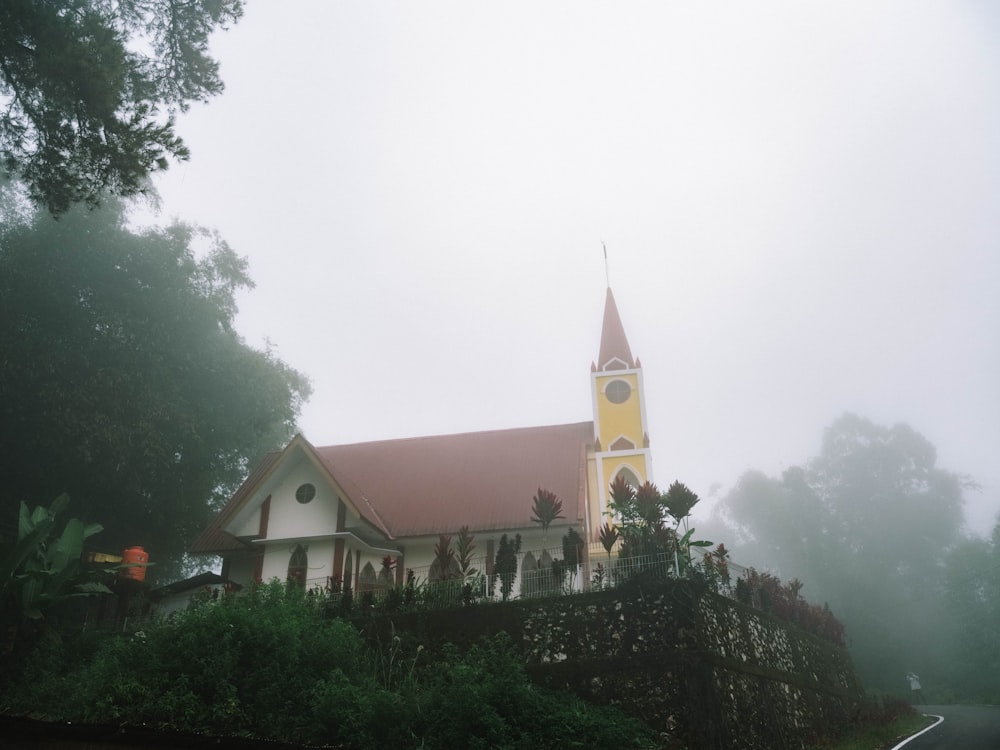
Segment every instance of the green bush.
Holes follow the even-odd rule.
[[[589,706],[573,696],[544,691],[529,682],[516,648],[505,633],[464,653],[449,645],[433,656],[407,636],[394,635],[388,644],[365,644],[355,627],[329,615],[321,599],[275,582],[257,588],[247,595],[203,603],[131,636],[108,635],[42,644],[29,659],[18,679],[6,684],[0,703],[2,711],[51,720],[149,727],[175,731],[274,738],[283,741],[360,748],[383,746],[437,748],[537,748],[609,746],[646,747],[653,745],[649,728],[614,711]]]

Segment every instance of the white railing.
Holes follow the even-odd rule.
[[[704,565],[702,555],[693,550],[690,560],[665,553],[646,556],[621,556],[619,542],[610,554],[598,543],[592,543],[575,566],[565,566],[562,547],[537,550],[524,550],[517,554],[517,571],[511,582],[508,599],[521,599],[562,595],[614,588],[640,575],[663,580],[677,577],[676,569],[680,566],[683,577],[692,569],[714,579],[720,592],[729,593],[730,585],[746,570],[741,566],[727,560],[728,578]],[[426,603],[452,606],[463,601],[502,600],[504,586],[491,561],[482,556],[472,559],[468,569],[473,572],[443,580],[435,580],[432,576],[432,565],[406,569],[402,593],[393,583],[360,583],[352,594],[354,598],[371,596],[373,600],[381,600],[394,590],[393,596],[406,597],[408,581],[412,582],[411,596],[418,596]],[[328,581],[308,579],[306,587],[324,588]]]

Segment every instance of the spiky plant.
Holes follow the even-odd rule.
[[[457,576],[457,565],[455,561],[455,552],[451,547],[451,534],[440,534],[438,543],[434,546],[434,559],[431,566],[430,577],[433,580],[447,580]]]
[[[471,534],[467,525],[460,528],[456,545],[457,557],[459,568],[463,579],[475,575],[477,571],[471,567],[472,556],[475,549],[474,541],[475,537]]]
[[[612,550],[620,537],[618,530],[610,521],[606,521],[601,528],[599,532],[599,539],[603,547],[606,551],[608,555],[610,564]]]
[[[545,489],[539,488],[537,494],[533,497],[532,521],[541,525],[544,538],[551,523],[556,520],[565,517],[562,513],[562,501],[558,499],[557,494]]]

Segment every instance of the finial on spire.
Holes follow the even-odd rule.
[[[610,288],[610,282],[608,261],[606,245],[602,239],[602,246],[604,254],[606,277],[607,288]]]

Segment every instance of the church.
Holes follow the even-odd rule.
[[[640,362],[632,354],[611,288],[607,290],[597,363],[591,365],[592,421],[565,424],[317,447],[298,434],[283,450],[266,455],[191,548],[192,554],[221,556],[223,580],[239,585],[274,579],[297,580],[312,588],[363,590],[376,582],[377,571],[392,571],[393,582],[402,583],[405,570],[414,569],[418,580],[427,580],[440,534],[456,535],[465,526],[474,537],[474,567],[490,576],[500,536],[520,534],[525,558],[559,546],[561,537],[572,527],[592,547],[605,521],[610,483],[620,475],[635,487],[653,479]],[[555,494],[562,503],[562,515],[544,532],[533,519],[533,499],[541,488]]]

